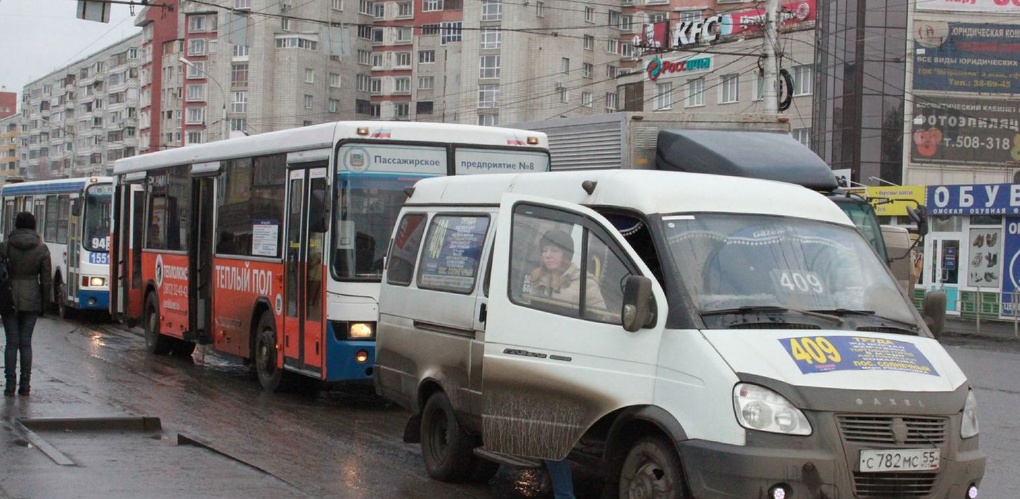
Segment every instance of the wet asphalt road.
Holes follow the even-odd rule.
[[[163,431],[139,447],[137,438],[121,435],[62,435],[47,435],[62,448],[70,450],[82,474],[104,469],[101,479],[125,484],[100,484],[87,491],[51,488],[55,480],[77,485],[67,470],[58,470],[36,449],[25,455],[25,473],[15,469],[0,470],[0,497],[137,497],[139,480],[152,485],[141,489],[160,497],[186,491],[206,497],[350,497],[507,498],[540,497],[540,476],[533,470],[502,469],[489,484],[446,484],[429,479],[423,467],[419,446],[400,441],[407,413],[377,397],[370,386],[334,388],[317,394],[266,394],[241,364],[199,350],[190,358],[147,356],[140,329],[126,330],[121,325],[94,321],[61,321],[46,317],[39,321],[33,343],[36,360],[34,395],[29,400],[4,400],[0,407],[4,419],[34,416],[32,402],[53,414],[66,399],[66,411],[74,412],[73,399],[88,399],[93,407],[161,418]],[[1020,341],[996,341],[953,335],[942,341],[975,386],[980,408],[982,448],[989,456],[981,497],[1009,497],[1020,488],[1020,425],[1015,416],[1020,404]],[[578,477],[579,498],[597,496],[597,481]],[[181,435],[206,447],[171,447],[162,444]],[[7,451],[24,444],[22,439],[10,437]],[[58,492],[39,496],[39,490]]]
[[[180,434],[290,486],[289,491],[298,497],[428,497],[432,499],[482,497],[505,498],[540,497],[540,477],[535,471],[503,468],[489,484],[446,484],[429,479],[423,467],[419,446],[400,441],[407,412],[378,398],[370,385],[334,388],[315,395],[295,393],[267,394],[240,364],[197,349],[192,358],[148,356],[145,352],[141,328],[126,330],[121,325],[94,321],[62,321],[47,317],[40,320],[33,339],[35,361],[33,398],[45,401],[42,380],[61,380],[66,390],[82,394],[136,415],[160,417],[164,434]],[[200,480],[213,470],[195,469],[191,478],[174,472],[175,480]],[[270,487],[264,495],[246,489],[246,497],[280,497],[281,487]]]

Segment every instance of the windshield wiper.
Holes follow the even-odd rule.
[[[877,319],[885,320],[917,329],[917,324],[912,322],[891,318],[875,314],[877,313],[873,310],[858,310],[842,308],[833,309],[813,310],[811,312],[826,314],[843,317],[851,315],[873,317]]]
[[[742,315],[758,313],[763,313],[767,314],[774,313],[779,314],[791,312],[812,317],[815,317],[835,322],[841,326],[844,322],[841,318],[835,315],[828,314],[823,311],[813,311],[793,309],[779,306],[769,305],[749,305],[733,308],[721,309],[706,311],[699,313],[703,317],[707,316],[726,315]]]

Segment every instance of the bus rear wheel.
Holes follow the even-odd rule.
[[[258,321],[255,339],[255,368],[258,379],[261,385],[266,391],[273,392],[277,391],[280,387],[284,372],[282,368],[277,363],[278,354],[276,344],[275,320],[271,312],[264,312]]]
[[[171,339],[161,334],[160,329],[160,319],[158,302],[154,294],[150,294],[146,301],[145,311],[144,334],[147,352],[154,355],[165,355],[169,353],[171,348]]]

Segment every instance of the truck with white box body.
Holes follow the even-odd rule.
[[[823,195],[789,183],[711,175],[639,170],[614,170],[428,179],[417,182],[401,212],[390,245],[381,291],[375,391],[411,411],[403,440],[420,443],[428,474],[438,480],[487,480],[496,470],[494,462],[567,458],[599,470],[608,497],[813,498],[976,497],[986,462],[978,444],[977,403],[967,378],[935,338],[847,216]],[[536,277],[557,252],[566,259],[556,292],[538,292]]]
[[[780,115],[667,112],[618,112],[579,117],[560,118],[515,124],[516,128],[545,132],[548,137],[551,156],[550,171],[601,169],[648,169],[724,175],[782,181],[801,185],[822,193],[844,211],[897,278],[905,295],[911,297],[916,276],[911,276],[911,265],[904,265],[907,251],[889,252],[889,237],[901,239],[898,229],[883,229],[870,201],[841,187],[830,167],[816,154],[791,136],[788,118]],[[926,318],[944,315],[944,297],[940,291],[924,302]],[[922,238],[927,230],[924,209],[909,210]],[[944,329],[944,319],[929,324],[937,335]]]

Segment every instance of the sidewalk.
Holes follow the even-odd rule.
[[[987,319],[962,319],[958,317],[947,316],[946,321],[946,329],[945,334],[948,336],[976,336],[983,337],[1000,341],[1015,341],[1020,342],[1020,324],[1016,324],[1012,321],[995,320]]]

